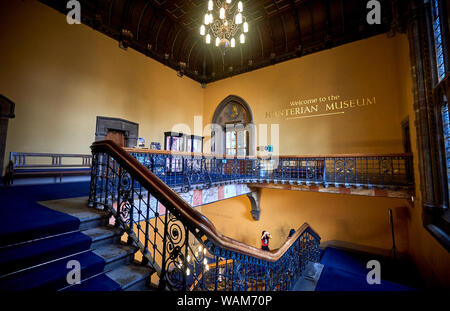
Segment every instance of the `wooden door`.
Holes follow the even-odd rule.
[[[111,140],[118,144],[121,147],[125,147],[125,137],[124,132],[115,130],[108,130],[106,137],[107,140]]]

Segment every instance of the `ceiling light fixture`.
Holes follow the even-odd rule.
[[[239,35],[239,42],[244,45],[245,41],[245,35],[249,30],[249,26],[243,13],[244,9],[242,1],[230,0],[208,0],[207,11],[204,16],[203,23],[200,28],[200,35],[205,37],[206,44],[211,44],[211,36],[215,37],[215,45],[220,48],[224,55],[229,47],[234,48],[236,45],[236,41],[235,37]]]

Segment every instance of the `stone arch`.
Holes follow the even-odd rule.
[[[225,125],[226,122],[230,122],[239,121],[245,124],[253,123],[253,115],[251,109],[249,105],[245,100],[238,96],[234,95],[230,95],[223,99],[217,107],[215,111],[213,116],[212,123],[216,124]],[[241,109],[234,115],[230,113],[229,109],[232,109],[233,104]]]
[[[224,154],[225,136],[227,126],[238,126],[248,131],[249,135],[248,143],[249,141],[248,151],[250,156],[255,153],[255,127],[253,121],[253,113],[248,103],[242,98],[236,95],[229,95],[219,103],[214,113],[212,120],[212,128],[211,132],[212,150],[213,153],[220,153]]]

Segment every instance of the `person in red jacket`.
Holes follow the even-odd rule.
[[[265,231],[262,231],[261,243],[261,249],[266,251],[270,251],[269,246],[269,239],[272,238],[272,237],[269,232]]]

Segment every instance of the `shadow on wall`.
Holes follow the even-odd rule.
[[[403,253],[409,251],[407,223],[410,216],[409,206],[406,200],[400,199],[311,192],[271,189],[263,189],[261,196],[261,209],[259,222],[252,219],[250,212],[251,206],[249,199],[244,196],[213,203],[202,207],[202,213],[213,222],[216,227],[221,233],[234,239],[256,247],[260,247],[260,237],[262,229],[269,231],[273,237],[270,242],[270,247],[274,249],[280,247],[285,241],[291,227],[296,229],[306,222],[322,236],[322,242],[335,240],[387,250],[392,248],[392,237],[388,210],[393,209],[395,238],[397,249]]]

